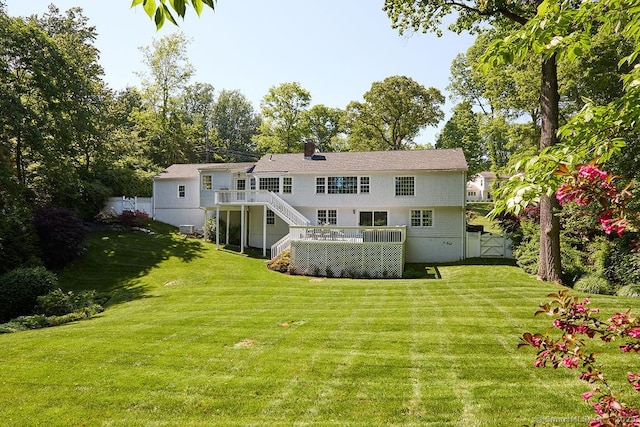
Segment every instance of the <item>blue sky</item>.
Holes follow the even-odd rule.
[[[158,32],[141,8],[130,9],[131,0],[7,0],[8,13],[13,16],[42,14],[52,2],[63,11],[74,6],[81,7],[98,33],[96,44],[101,53],[100,61],[105,71],[105,79],[114,90],[139,84],[135,71],[144,71],[139,46],[149,46],[154,39],[182,30],[191,41],[187,53],[196,71],[193,81],[211,83],[216,90],[237,89],[249,99],[258,111],[261,100],[270,87],[286,82],[297,82],[311,93],[312,103],[344,108],[350,101],[360,100],[372,83],[393,75],[407,75],[423,85],[441,90],[448,99],[444,109],[447,118],[453,105],[446,90],[451,62],[456,55],[465,51],[474,42],[470,35],[459,35],[446,31],[440,39],[433,34],[415,34],[401,36],[391,28],[390,21],[382,10],[383,0],[218,0],[215,12],[207,8],[198,20],[191,9],[179,29],[169,23]],[[430,127],[418,139],[419,143],[434,142],[438,129]]]

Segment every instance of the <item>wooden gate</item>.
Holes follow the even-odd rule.
[[[505,237],[500,235],[490,234],[489,233],[481,235],[480,240],[480,257],[505,257],[505,248],[506,246]]]

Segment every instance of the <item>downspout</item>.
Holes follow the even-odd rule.
[[[462,249],[461,260],[466,259],[467,249],[467,245],[466,222],[466,172],[462,170],[462,184],[463,188],[462,195]]]

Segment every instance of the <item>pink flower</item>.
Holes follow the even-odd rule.
[[[628,336],[632,338],[640,338],[640,328],[635,328],[628,332]]]
[[[625,346],[620,346],[620,350],[623,352],[627,353],[630,352],[631,348],[629,345],[623,345]]]
[[[567,357],[563,358],[563,364],[566,368],[571,369],[576,368],[579,366],[579,362],[578,358],[574,357]]]
[[[605,180],[607,177],[607,172],[603,171],[592,165],[585,165],[580,168],[578,172],[578,177],[585,178],[592,181],[598,179]]]
[[[582,398],[586,401],[588,401],[595,393],[594,391],[590,391],[588,392],[582,393]]]

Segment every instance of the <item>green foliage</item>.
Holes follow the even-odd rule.
[[[216,219],[214,218],[208,217],[205,224],[204,229],[204,233],[206,237],[207,235],[207,240],[211,242],[216,242]],[[222,243],[226,242],[226,222],[220,218],[219,225],[220,223],[220,233],[218,237],[221,244]]]
[[[45,295],[37,297],[37,303],[36,312],[48,316],[62,316],[77,311],[90,308],[95,304],[96,291],[82,291],[76,294],[72,291],[65,292],[58,288]]]
[[[39,251],[38,240],[33,224],[30,209],[9,204],[0,208],[0,275],[20,266],[31,265],[37,265],[41,264],[38,258]],[[0,197],[2,194],[2,190],[0,190]]]
[[[81,255],[83,251],[83,244],[89,232],[88,228],[77,216],[74,212],[67,209],[51,206],[43,206],[34,210],[34,227],[39,239],[40,247],[44,263],[47,268],[56,269],[61,269]]]
[[[7,333],[11,333],[33,329],[37,329],[56,326],[80,320],[91,318],[105,310],[99,305],[93,304],[84,308],[59,316],[48,316],[40,314],[31,316],[21,316],[11,320],[8,322],[0,325],[0,334]]]
[[[148,223],[150,219],[148,213],[137,210],[135,211],[126,210],[116,217],[118,223],[127,227],[145,227]]]
[[[584,276],[577,280],[573,287],[577,291],[594,294],[609,295],[614,295],[616,292],[614,287],[603,277],[593,274],[589,274]]]
[[[215,0],[170,0],[167,4],[167,0],[132,0],[131,7],[142,5],[143,9],[148,16],[153,19],[157,29],[161,29],[166,21],[168,21],[177,26],[176,17],[185,18],[187,8],[186,6],[190,4],[198,16],[200,16],[205,4],[214,10]]]
[[[444,98],[440,91],[434,88],[426,88],[407,76],[390,76],[381,81],[372,83],[370,90],[363,95],[364,102],[351,102],[346,109],[346,128],[348,132],[349,146],[352,151],[391,150],[409,149],[415,146],[414,138],[427,126],[436,126],[443,117],[441,106],[444,102]]]
[[[271,87],[261,102],[261,111],[263,119],[260,129],[260,133],[256,138],[259,150],[263,152],[280,153],[302,152],[303,139],[306,135],[305,119],[311,99],[310,93],[296,82],[290,82]]]
[[[487,152],[480,134],[479,124],[477,115],[473,112],[471,103],[467,102],[463,102],[455,106],[451,117],[444,126],[436,141],[435,148],[462,148],[469,168],[467,172],[468,177],[473,177],[479,173],[488,170],[489,166],[485,153]]]
[[[22,267],[8,272],[0,277],[0,321],[5,321],[18,316],[32,313],[37,303],[37,297],[44,295],[53,290],[58,285],[57,277],[52,273],[42,267]]]
[[[621,297],[640,298],[640,285],[638,284],[630,284],[621,287],[618,289],[616,294]]]
[[[604,260],[604,276],[612,283],[619,286],[634,285],[640,285],[640,254],[634,248],[637,234],[633,233],[626,233],[622,237],[610,242],[609,247]]]

